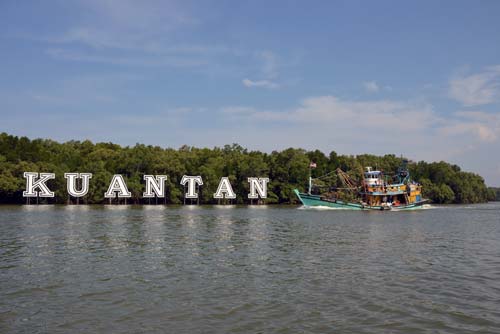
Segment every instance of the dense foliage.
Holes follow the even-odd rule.
[[[494,193],[494,199],[492,200],[499,201],[500,201],[500,187],[494,188],[496,187],[493,187],[489,188],[489,190],[493,195]]]
[[[183,175],[202,175],[204,184],[199,190],[201,203],[217,203],[213,196],[221,177],[228,176],[237,195],[236,203],[249,203],[247,177],[270,177],[267,203],[296,203],[297,199],[293,193],[294,188],[304,191],[308,182],[310,161],[317,162],[317,168],[312,170],[312,177],[320,176],[339,167],[358,179],[364,166],[373,166],[388,172],[394,172],[401,163],[401,159],[393,155],[377,156],[371,155],[343,156],[332,152],[327,156],[319,150],[311,151],[290,148],[280,152],[274,151],[270,154],[257,151],[249,151],[236,144],[210,149],[184,146],[178,149],[165,148],[137,144],[133,147],[123,147],[110,143],[93,143],[89,141],[70,141],[62,144],[51,140],[21,138],[2,133],[0,137],[0,203],[25,203],[22,193],[25,187],[24,171],[56,173],[56,179],[48,182],[49,187],[55,192],[56,198],[43,200],[52,203],[65,203],[69,201],[66,189],[66,181],[63,176],[65,172],[93,172],[88,195],[82,200],[86,203],[105,203],[104,195],[113,174],[122,174],[132,195],[129,203],[147,203],[153,200],[141,198],[144,190],[143,174],[163,174],[168,176],[166,187],[166,203],[182,203],[184,191],[179,183]],[[461,171],[459,167],[444,162],[434,163],[419,162],[409,165],[413,178],[424,185],[424,195],[438,203],[473,203],[486,201],[495,197],[494,191],[488,189],[479,175]],[[322,180],[329,184],[339,184],[334,174],[330,179]]]

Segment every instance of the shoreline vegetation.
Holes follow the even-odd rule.
[[[328,156],[318,150],[310,151],[292,148],[268,153],[248,150],[237,144],[211,148],[198,148],[185,145],[178,149],[139,144],[124,147],[111,143],[93,143],[89,140],[60,143],[49,139],[32,139],[0,133],[0,204],[25,204],[27,199],[21,195],[26,186],[23,171],[56,173],[57,177],[47,183],[55,194],[54,198],[39,198],[38,203],[64,204],[77,203],[77,199],[68,197],[64,172],[91,172],[93,176],[89,191],[85,197],[78,200],[79,204],[96,204],[109,203],[109,199],[103,197],[114,174],[122,174],[133,197],[126,199],[120,199],[120,203],[137,204],[184,204],[184,189],[179,183],[183,175],[202,175],[204,184],[199,189],[199,201],[193,202],[199,204],[257,204],[256,200],[248,200],[249,186],[247,177],[269,177],[268,198],[258,202],[266,204],[298,204],[298,200],[293,192],[294,187],[304,192],[308,183],[310,161],[315,162],[317,167],[311,171],[314,178],[340,168],[345,171],[355,180],[359,180],[364,166],[371,166],[392,174],[401,164],[403,158],[390,154],[379,156],[366,154],[358,155],[339,155],[333,150]],[[482,177],[474,173],[462,171],[459,166],[440,161],[431,163],[421,161],[408,164],[412,178],[423,185],[423,196],[439,204],[466,204],[500,200],[500,188],[487,188]],[[144,188],[143,175],[160,175],[168,175],[166,182],[166,197],[155,199],[141,198]],[[238,198],[221,200],[213,198],[221,177],[227,176]],[[324,185],[331,186],[341,185],[341,181],[333,175]],[[31,198],[31,203],[37,203],[37,198]],[[112,203],[119,203],[116,198]],[[192,204],[189,199],[185,204]]]

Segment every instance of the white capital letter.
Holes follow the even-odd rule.
[[[24,178],[26,178],[26,191],[23,191],[23,197],[38,197],[36,196],[45,197],[54,197],[54,192],[50,191],[45,182],[56,177],[54,173],[40,173],[40,179],[34,181],[38,177],[38,173],[34,172],[24,172]],[[38,188],[40,192],[34,190]]]
[[[131,193],[129,192],[122,175],[116,173],[113,177],[109,187],[106,193],[105,194],[105,198],[114,198],[115,196],[115,192],[118,192],[118,197],[121,198],[127,198],[131,197]]]
[[[256,199],[260,197],[261,198],[267,198],[267,183],[269,182],[269,178],[260,178],[250,177],[249,176],[248,181],[250,184],[250,193],[248,194],[248,198],[251,199]]]
[[[185,195],[185,198],[198,198],[198,193],[196,193],[195,188],[195,184],[203,185],[202,177],[200,176],[188,176],[184,175],[181,180],[180,183],[182,185],[186,185],[184,184],[188,183],[188,191]]]
[[[91,177],[92,179],[92,174],[90,173],[65,173],[63,177],[67,179],[67,191],[70,196],[77,197],[81,197],[85,196],[88,192],[89,188],[89,181]],[[77,177],[82,179],[82,183],[81,190],[76,190],[76,181]]]
[[[145,192],[143,192],[143,197],[146,198],[151,198],[156,196],[161,198],[165,197],[165,181],[168,177],[165,175],[155,175],[157,176],[149,175],[144,175],[143,178],[146,182],[145,188]]]
[[[225,198],[232,199],[236,198],[236,194],[235,194],[229,181],[228,177],[222,177],[221,179],[217,190],[213,197],[217,199],[221,199],[224,198],[224,193],[225,195],[226,193]]]

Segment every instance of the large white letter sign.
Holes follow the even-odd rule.
[[[65,173],[63,177],[67,179],[67,191],[70,196],[77,197],[82,197],[86,195],[88,193],[89,189],[89,181],[91,177],[92,179],[92,174],[90,173]],[[82,178],[82,183],[81,190],[77,190],[76,187],[76,181],[78,178]]]
[[[259,197],[264,199],[267,198],[267,183],[269,182],[269,178],[260,178],[250,177],[249,176],[248,181],[250,184],[250,193],[248,194],[248,198],[251,199],[258,199]]]
[[[233,190],[229,180],[228,177],[222,177],[218,186],[218,188],[216,192],[213,196],[214,198],[219,199],[223,199],[225,195],[225,198],[232,199],[236,198],[236,195]]]
[[[188,176],[184,175],[181,180],[180,183],[182,185],[188,184],[188,191],[185,195],[185,198],[191,199],[195,199],[198,198],[198,194],[195,190],[195,186],[196,184],[203,185],[202,177],[200,176]]]
[[[168,177],[165,175],[155,175],[157,176],[149,175],[144,175],[143,178],[146,182],[145,187],[145,192],[143,192],[143,197],[146,198],[152,198],[156,196],[161,198],[165,197],[165,181]]]
[[[114,198],[115,196],[115,192],[118,192],[118,197],[121,198],[127,198],[131,197],[131,193],[129,192],[122,175],[116,173],[113,177],[109,187],[106,193],[105,194],[105,198]]]
[[[39,177],[37,172],[24,172],[23,176],[26,178],[26,191],[23,191],[23,197],[38,197],[36,196],[45,197],[54,197],[54,192],[50,191],[50,190],[45,183],[49,180],[55,178],[55,173],[40,173],[40,178],[35,181],[35,179]],[[34,190],[39,188],[40,192]]]

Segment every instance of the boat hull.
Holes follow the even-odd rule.
[[[309,194],[300,192],[296,189],[293,190],[303,205],[307,207],[326,207],[338,209],[355,210],[391,210],[395,211],[404,210],[411,210],[418,209],[422,208],[427,201],[423,201],[412,203],[408,205],[392,206],[368,206],[357,203],[345,202],[338,200],[334,201],[325,199],[318,195]]]

